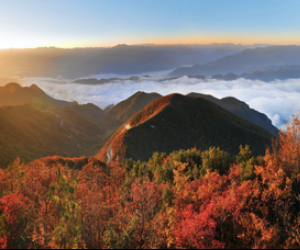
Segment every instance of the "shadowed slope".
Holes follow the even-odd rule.
[[[266,115],[255,110],[250,108],[246,103],[239,100],[233,97],[227,97],[222,99],[218,99],[210,95],[207,95],[199,93],[191,93],[186,96],[197,97],[201,97],[213,102],[217,104],[223,108],[239,116],[244,119],[253,123],[265,129],[277,137],[278,137],[278,129],[274,126],[273,126],[271,121]]]
[[[67,110],[68,110],[73,112],[96,124],[100,124],[106,114],[104,111],[97,106],[91,103],[87,103],[89,104],[77,105],[69,106],[64,109]]]
[[[177,94],[173,94],[161,98],[153,102],[131,118],[119,129],[98,153],[97,157],[102,160],[106,160],[106,155],[108,148],[112,145],[113,156],[119,155],[126,158],[132,158],[136,160],[148,160],[155,151],[166,152],[168,153],[174,150],[191,148],[196,146],[202,150],[208,149],[211,146],[216,146],[233,154],[237,154],[240,144],[249,144],[254,155],[263,154],[265,150],[265,145],[270,145],[272,136],[269,132],[258,126],[243,119],[213,103],[203,98],[196,98],[184,96]],[[125,128],[127,123],[129,129]]]

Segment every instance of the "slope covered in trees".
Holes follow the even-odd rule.
[[[0,171],[0,248],[7,248],[192,248],[299,248],[300,204],[298,197],[300,193],[299,170],[300,151],[299,132],[300,120],[295,116],[293,123],[288,126],[286,133],[280,132],[280,138],[273,142],[271,149],[267,150],[263,157],[253,157],[248,146],[240,146],[239,154],[235,157],[217,148],[201,151],[196,149],[175,151],[168,155],[156,152],[148,162],[126,160],[124,165],[117,160],[108,165],[93,158],[70,159],[46,158],[24,165],[17,161],[7,169]]]
[[[243,119],[213,103],[203,98],[196,98],[174,94],[160,98],[148,105],[141,111],[135,115],[120,127],[100,151],[97,155],[101,160],[106,160],[106,153],[111,145],[114,156],[118,155],[127,158],[132,158],[136,160],[148,160],[155,151],[171,153],[174,150],[183,149],[187,149],[195,146],[204,150],[212,146],[218,147],[233,154],[237,154],[239,145],[242,144],[249,144],[253,150],[254,155],[263,154],[266,146],[269,146],[273,137],[269,132],[258,126]]]

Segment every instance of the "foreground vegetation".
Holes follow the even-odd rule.
[[[226,152],[214,147],[202,152],[196,149],[176,151],[168,155],[156,152],[148,162],[136,162],[132,160],[121,162],[117,159],[108,166],[94,158],[71,159],[65,160],[57,158],[44,158],[25,165],[17,161],[5,170],[0,170],[0,248],[259,248],[298,248],[300,239],[300,165],[299,118],[295,117],[285,133],[280,132],[280,138],[273,142],[272,148],[267,150],[264,157],[252,157],[249,146],[241,147],[238,156],[231,156]]]

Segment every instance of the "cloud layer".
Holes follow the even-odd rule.
[[[88,103],[93,103],[103,108],[112,103],[115,104],[127,98],[138,91],[155,92],[165,95],[172,93],[177,93],[186,94],[192,92],[210,94],[218,98],[232,96],[247,103],[250,107],[267,115],[278,128],[283,128],[286,120],[289,120],[300,108],[300,79],[295,79],[280,81],[269,82],[257,81],[242,79],[231,81],[225,81],[213,80],[205,81],[197,79],[191,79],[187,77],[183,77],[173,80],[160,82],[154,79],[139,82],[127,81],[120,81],[109,84],[99,85],[92,85],[74,84],[62,79],[32,78],[23,79],[22,85],[27,86],[35,83],[48,94],[55,98],[70,101],[76,101],[81,104]]]

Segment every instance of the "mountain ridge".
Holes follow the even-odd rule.
[[[132,95],[128,98],[118,103],[118,104],[111,108],[107,114],[108,116],[112,116],[114,117],[121,122],[121,124],[128,120],[129,119],[135,114],[141,110],[146,106],[157,99],[163,96],[160,95],[160,94],[152,92],[153,93],[146,93],[142,91],[138,91]]]
[[[111,145],[114,156],[118,155],[127,158],[132,158],[135,160],[148,160],[155,151],[170,153],[174,150],[191,148],[195,146],[203,150],[207,149],[210,146],[216,146],[235,154],[240,144],[249,144],[252,148],[254,154],[264,154],[264,148],[260,145],[270,145],[271,139],[275,137],[264,129],[239,117],[238,116],[203,98],[196,98],[185,96],[178,94],[174,94],[162,97],[148,105],[122,125],[99,152],[96,157],[105,162],[108,149]],[[228,143],[224,142],[228,139]]]
[[[59,100],[54,99],[49,96],[41,89],[37,86],[38,85],[33,84],[29,87],[23,87],[17,83],[13,82],[9,83],[2,87],[0,87],[0,106],[3,105],[21,105],[28,102],[41,103],[48,106],[57,107],[62,107],[71,106],[75,104],[79,104],[76,102],[70,102]]]
[[[201,97],[213,102],[225,109],[237,115],[242,118],[259,126],[265,129],[271,133],[278,138],[278,134],[279,130],[274,126],[273,125],[271,121],[266,115],[255,110],[250,108],[248,104],[233,97],[227,97],[220,99],[218,99],[210,95],[207,95],[193,92],[188,94],[187,95],[187,96],[196,97]]]

